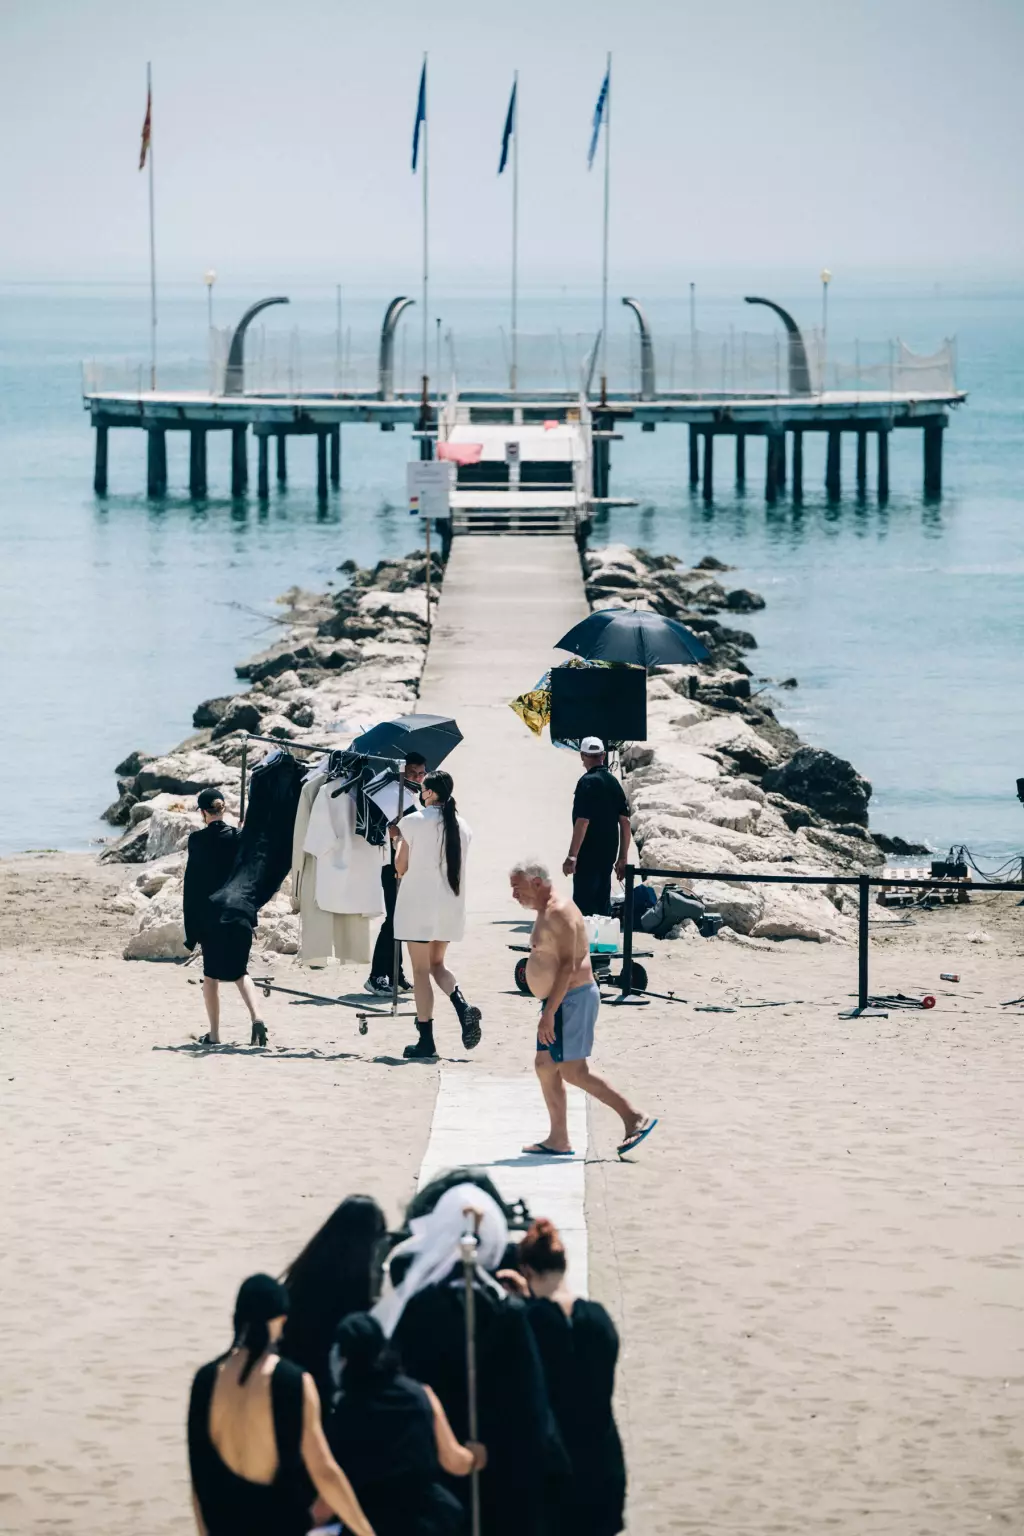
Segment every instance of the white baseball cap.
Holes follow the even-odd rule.
[[[605,753],[605,746],[601,739],[594,736],[588,736],[583,738],[580,744],[580,752],[586,755],[599,755]]]

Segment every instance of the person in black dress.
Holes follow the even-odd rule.
[[[207,787],[198,794],[197,805],[204,822],[203,829],[190,834],[184,879],[183,910],[186,948],[193,950],[199,943],[203,958],[203,995],[210,1029],[199,1041],[204,1044],[220,1044],[220,981],[235,982],[251,1018],[251,1044],[266,1045],[268,1033],[259,1015],[255,990],[247,972],[253,929],[245,924],[221,922],[219,913],[210,906],[209,897],[223,886],[234,866],[240,833],[224,821],[225,804],[221,790]]]
[[[400,1260],[403,1276],[396,1286],[390,1279],[374,1312],[386,1335],[393,1339],[408,1376],[432,1387],[459,1442],[469,1439],[464,1268],[460,1259],[460,1237],[474,1221],[478,1245],[473,1284],[475,1306],[479,1438],[487,1448],[487,1467],[480,1477],[482,1528],[487,1536],[547,1536],[552,1484],[569,1472],[548,1399],[538,1352],[523,1303],[507,1296],[493,1277],[505,1255],[508,1238],[506,1219],[495,1201],[474,1183],[449,1187],[429,1213],[411,1219],[412,1236],[393,1251],[392,1260]],[[448,1486],[468,1512],[469,1492],[466,1482],[450,1481]]]
[[[333,1386],[329,1358],[338,1325],[351,1313],[368,1311],[377,1293],[379,1272],[378,1251],[387,1228],[382,1210],[370,1196],[358,1195],[347,1198],[339,1205],[283,1275],[292,1303],[281,1341],[281,1353],[312,1376],[324,1406],[330,1403]]]
[[[600,1303],[572,1296],[566,1281],[566,1252],[556,1229],[549,1220],[535,1220],[519,1247],[518,1268],[528,1290],[527,1315],[542,1361],[549,1399],[572,1469],[571,1479],[554,1491],[558,1514],[552,1523],[560,1536],[616,1536],[623,1528],[626,1475],[622,1446],[613,1414],[613,1395],[619,1340],[613,1321]],[[507,1283],[513,1278],[502,1271],[502,1280]]]
[[[573,877],[573,901],[584,915],[610,915],[612,871],[621,879],[628,859],[631,833],[628,805],[621,783],[607,768],[604,743],[598,737],[585,737],[581,743],[581,758],[585,771],[576,784],[572,814],[573,828],[569,852],[563,864],[563,874]]]
[[[194,1377],[188,1415],[188,1447],[195,1518],[200,1536],[304,1536],[310,1528],[311,1484],[327,1509],[336,1513],[353,1536],[376,1536],[345,1475],[337,1464],[323,1434],[319,1402],[312,1379],[288,1361],[279,1359],[274,1349],[289,1307],[285,1288],[267,1275],[254,1275],[242,1284],[235,1307],[233,1343],[228,1353],[203,1366]]]
[[[442,1483],[442,1469],[451,1477],[464,1479],[475,1469],[487,1465],[483,1445],[462,1446],[455,1437],[436,1393],[402,1373],[398,1356],[388,1345],[378,1322],[366,1313],[354,1313],[340,1324],[335,1341],[340,1387],[324,1428],[333,1455],[344,1468],[377,1536],[458,1536],[464,1525],[463,1505]]]

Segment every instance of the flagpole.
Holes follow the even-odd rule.
[[[513,199],[512,222],[512,284],[511,307],[511,393],[516,394],[518,378],[517,353],[518,227],[518,70],[514,74],[513,94],[514,98],[513,137]]]
[[[151,104],[152,83],[151,74],[151,64],[147,62],[147,109],[150,113],[150,124],[148,148],[148,165],[149,173],[148,190],[149,212],[150,276],[151,318],[151,390],[156,391],[157,324],[155,246],[154,193],[154,179]]]
[[[422,229],[423,235],[422,272],[422,366],[424,399],[427,395],[428,379],[428,339],[429,317],[428,292],[428,189],[429,131],[426,107],[427,96],[426,73],[428,56],[424,51],[423,62],[424,100],[424,115],[422,125],[423,141],[422,194]]]
[[[607,56],[606,76],[608,81],[604,126],[605,142],[604,191],[602,292],[602,362],[601,395],[602,404],[607,402],[607,349],[608,313],[609,220],[610,166],[610,128],[612,91],[611,84],[611,52]]]

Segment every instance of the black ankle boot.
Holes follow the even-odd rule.
[[[417,1021],[418,1039],[416,1043],[404,1047],[403,1055],[405,1059],[436,1059],[437,1053],[433,1037],[433,1020],[425,1022]]]

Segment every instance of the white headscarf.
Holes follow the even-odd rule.
[[[503,1212],[493,1198],[475,1184],[463,1183],[446,1191],[432,1211],[410,1221],[411,1236],[392,1250],[391,1259],[401,1255],[410,1256],[412,1260],[402,1281],[396,1288],[387,1273],[382,1296],[372,1311],[386,1337],[391,1338],[409,1300],[425,1288],[446,1278],[460,1258],[459,1242],[463,1235],[474,1230],[474,1219],[467,1211],[479,1213],[477,1261],[484,1270],[494,1270],[500,1263],[508,1243],[508,1227]]]

